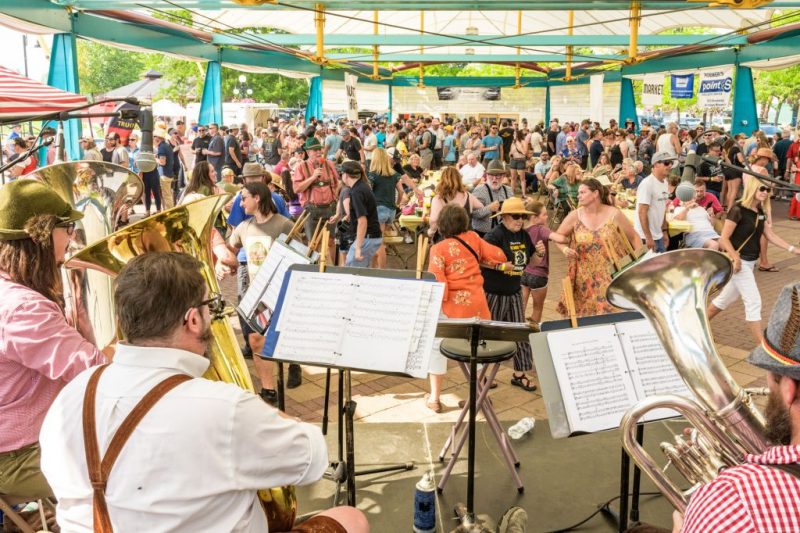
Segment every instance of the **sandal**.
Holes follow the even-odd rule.
[[[436,413],[440,413],[442,410],[441,402],[437,400],[430,400],[426,401],[426,407]]]
[[[769,267],[758,266],[758,270],[762,272],[772,272],[776,273],[781,271],[776,267],[773,265],[767,266]]]
[[[490,389],[494,389],[497,388],[498,385],[496,381],[492,381],[491,385],[489,387]],[[484,378],[481,384],[485,386],[486,380],[486,378]]]
[[[529,377],[524,374],[520,375],[514,374],[511,380],[511,385],[519,387],[527,391],[535,391],[537,388],[537,386],[533,384]]]

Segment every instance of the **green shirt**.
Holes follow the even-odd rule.
[[[402,175],[396,173],[390,176],[386,176],[371,172],[368,175],[368,176],[377,205],[388,207],[395,210],[397,203],[397,183]]]
[[[577,197],[580,180],[576,180],[574,184],[569,184],[566,175],[562,175],[551,183],[557,188],[559,195],[559,200],[562,200],[568,197],[577,206]]]

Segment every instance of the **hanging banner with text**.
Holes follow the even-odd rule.
[[[641,103],[644,106],[658,106],[662,104],[663,100],[664,78],[664,74],[649,74],[644,77],[643,81]]]
[[[679,75],[673,74],[671,77],[671,97],[677,99],[692,99],[694,92],[694,74]]]
[[[717,69],[701,71],[699,80],[698,101],[698,105],[703,108],[725,108],[729,106],[733,82],[732,76],[733,72],[732,68]]]
[[[345,73],[344,76],[347,100],[347,115],[349,120],[358,120],[358,105],[356,95],[357,76],[349,73]]]

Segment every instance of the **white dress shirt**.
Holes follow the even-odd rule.
[[[180,532],[267,532],[267,522],[255,491],[288,484],[303,485],[319,480],[328,465],[327,447],[319,428],[278,416],[278,411],[265,403],[257,396],[234,385],[199,378],[210,364],[206,358],[190,352],[167,348],[151,348],[119,344],[113,362],[100,379],[96,399],[96,426],[101,458],[123,419],[152,387],[170,375],[184,372],[196,378],[171,390],[146,414],[122,450],[109,476],[106,495],[110,518],[115,531]],[[93,532],[92,493],[85,456],[82,427],[83,397],[89,378],[96,368],[84,371],[64,387],[47,414],[40,435],[42,469],[58,500],[57,518],[63,533]]]
[[[485,175],[485,167],[479,162],[474,166],[467,164],[461,167],[460,172],[462,179],[462,183],[467,186],[472,187],[475,183],[476,180],[480,180]]]

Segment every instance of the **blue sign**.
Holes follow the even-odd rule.
[[[680,75],[673,75],[671,77],[671,97],[678,99],[691,99],[693,95],[694,74]]]

